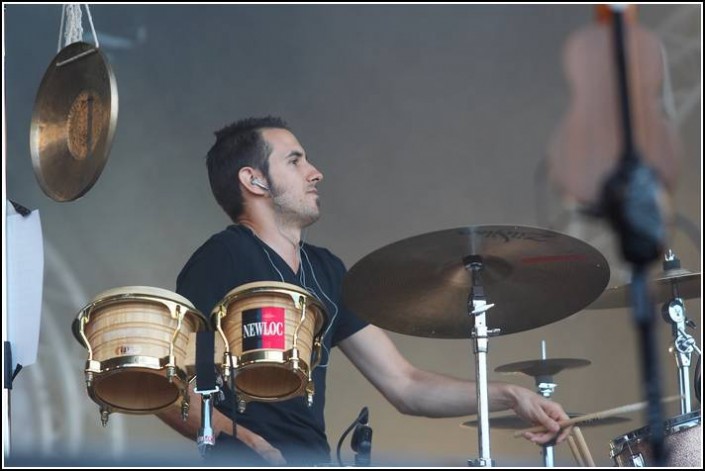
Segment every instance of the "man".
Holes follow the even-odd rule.
[[[421,370],[407,362],[384,331],[361,320],[343,306],[341,299],[342,280],[345,270],[342,262],[326,249],[312,246],[302,241],[302,230],[319,218],[319,198],[316,186],[324,177],[309,161],[303,148],[281,119],[269,117],[241,120],[219,131],[206,160],[214,198],[236,224],[212,237],[194,253],[178,277],[177,290],[207,316],[229,291],[243,284],[256,281],[279,281],[301,286],[324,302],[331,321],[324,331],[322,364],[314,370],[315,394],[312,406],[308,407],[304,397],[270,403],[249,402],[245,412],[236,416],[236,434],[238,439],[271,464],[318,464],[328,462],[330,450],[324,426],[325,376],[331,347],[337,346],[361,372],[401,413],[429,417],[466,416],[477,412],[475,383]],[[535,443],[546,443],[555,438],[560,428],[557,421],[569,419],[559,404],[547,400],[527,389],[505,383],[489,383],[490,411],[511,409],[530,422],[544,425],[549,432],[525,435]],[[199,395],[190,395],[194,398],[188,422],[182,423],[175,408],[159,415],[163,420],[188,437],[195,438],[200,422]],[[213,426],[215,433],[232,434],[232,423],[227,415],[234,414],[231,399],[214,411]],[[557,436],[558,443],[570,432],[566,428]]]

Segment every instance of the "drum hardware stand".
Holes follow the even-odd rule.
[[[471,255],[463,259],[464,267],[472,274],[472,287],[468,302],[469,315],[473,316],[474,324],[472,335],[474,346],[476,373],[476,383],[478,418],[478,439],[480,458],[467,461],[469,465],[475,467],[492,467],[495,463],[490,457],[489,411],[487,365],[488,340],[489,336],[499,334],[499,329],[488,329],[485,320],[485,314],[495,304],[487,304],[484,290],[480,278],[480,272],[483,268],[483,262],[481,256]]]
[[[223,361],[221,368],[224,383],[228,385],[234,396],[238,413],[245,413],[247,402],[240,398],[235,387],[235,377],[236,379],[239,363],[237,357],[233,357],[230,353],[228,344],[226,340],[226,350],[223,356]]]
[[[162,303],[166,306],[170,313],[172,319],[176,320],[176,326],[169,344],[169,353],[167,357],[166,370],[166,376],[169,384],[173,384],[174,379],[177,375],[176,366],[176,359],[174,353],[174,345],[181,329],[186,312],[182,312],[181,307],[175,303],[163,300]],[[197,336],[197,356],[198,354],[198,334]],[[209,344],[212,345],[214,341],[210,340]],[[207,340],[205,336],[203,340]],[[212,355],[211,356],[211,364],[212,362]]]
[[[185,388],[182,394],[181,413],[181,417],[184,422],[188,419],[188,416],[190,408],[190,397],[188,392],[188,388]]]
[[[223,394],[217,384],[214,389],[206,390],[200,390],[195,387],[194,392],[202,395],[201,408],[201,426],[198,433],[197,440],[197,447],[202,457],[205,457],[210,449],[215,445],[215,437],[212,425],[213,403],[213,395],[216,395],[216,398]]]
[[[86,316],[81,318],[80,322],[77,326],[77,332],[79,335],[88,351],[88,359],[85,366],[84,375],[86,385],[89,390],[92,386],[95,374],[101,372],[101,364],[98,360],[93,360],[93,350],[86,336],[84,328],[89,318],[93,305],[88,310]],[[112,411],[108,408],[104,406],[100,406],[100,413],[101,423],[103,427],[106,427],[109,420],[109,416]]]
[[[89,359],[86,363],[85,376],[85,382],[88,389],[90,389],[93,383],[94,377],[94,373],[99,373],[101,368],[100,362],[90,359],[92,356],[92,351],[89,346]],[[101,406],[100,409],[100,415],[101,425],[105,428],[107,425],[109,420],[109,416],[112,411],[109,407]]]
[[[247,403],[245,400],[239,399],[239,398],[236,393],[236,395],[237,409],[239,413],[244,413],[246,409]]]
[[[679,372],[679,385],[681,414],[686,414],[692,411],[690,390],[689,371],[693,349],[700,354],[701,352],[692,336],[686,332],[686,327],[695,328],[695,323],[686,317],[686,310],[683,300],[679,296],[677,281],[673,281],[671,286],[673,298],[662,306],[662,316],[666,322],[671,323],[674,343],[669,349],[675,356]],[[663,263],[663,268],[666,273],[670,270],[677,270],[681,268],[680,261],[670,249]]]
[[[240,399],[235,388],[235,378],[237,374],[237,356],[234,360],[231,354],[230,356],[228,343],[226,341],[225,346],[226,350],[223,356],[223,364],[221,365],[222,381],[223,385],[227,385],[233,395],[233,400],[239,413],[244,413],[246,406],[246,402]],[[236,413],[233,413],[230,418],[232,422],[232,436],[237,439],[237,426]],[[221,390],[220,394],[222,399],[225,399],[224,391]],[[218,330],[224,338],[224,335],[220,329],[220,324],[218,324]]]
[[[221,365],[221,371],[224,383],[228,385],[233,395],[236,407],[239,413],[244,413],[246,406],[246,401],[240,399],[235,386],[235,378],[237,374],[239,363],[238,357],[231,355],[228,339],[222,329],[221,320],[226,316],[226,307],[222,303],[218,308],[217,315],[214,316],[215,322],[215,329],[220,335],[224,343],[225,349],[223,356],[223,361]],[[235,433],[235,419],[233,414],[233,433]]]
[[[238,361],[237,357],[233,358],[227,350],[224,355],[224,361],[221,366],[224,383],[228,385],[233,394],[236,407],[238,413],[244,413],[246,409],[247,403],[244,399],[241,399],[235,386],[235,380],[237,375]],[[227,343],[225,348],[227,349]]]
[[[103,427],[106,427],[109,420],[109,416],[111,412],[112,411],[108,408],[102,407],[100,409],[100,413],[101,423]]]
[[[215,445],[215,436],[212,426],[213,400],[220,399],[222,393],[217,381],[214,360],[214,331],[202,331],[197,333],[196,354],[196,386],[193,391],[201,395],[201,426],[199,429],[196,442],[199,451],[202,457],[206,456],[211,448]]]
[[[313,405],[314,391],[314,385],[311,373],[309,373],[309,381],[306,387],[306,397],[307,405],[310,409]]]
[[[294,332],[293,337],[293,346],[291,350],[291,355],[289,360],[292,365],[292,370],[296,371],[300,370],[300,359],[298,345],[298,333],[306,316],[306,298],[303,296],[299,296],[297,301],[293,296],[292,299],[301,311],[301,319]],[[308,382],[305,389],[306,395],[306,403],[308,408],[311,408],[313,404],[314,388],[312,380],[313,363],[308,371]]]
[[[535,377],[535,382],[539,393],[545,398],[549,399],[555,391],[558,383],[555,383],[552,375],[540,375]],[[554,445],[543,445],[543,449],[544,467],[554,467]],[[542,340],[541,345],[541,359],[546,361],[546,344],[545,340]]]
[[[314,392],[314,386],[312,378],[312,367],[308,372],[308,381],[305,388],[306,402],[307,407],[310,408],[313,406]],[[287,360],[290,364],[293,371],[301,371],[299,349],[295,346],[290,349],[290,355],[288,360]],[[295,333],[293,337],[293,341],[294,345],[297,345],[297,334]]]
[[[176,368],[176,361],[175,356],[171,354],[166,357],[167,361],[166,365],[166,377],[169,384],[173,384],[176,379],[180,379]],[[188,391],[188,383],[185,389],[181,393],[182,402],[181,403],[181,416],[183,421],[187,420],[190,407],[190,397]]]
[[[166,369],[166,376],[169,383],[169,384],[173,384],[176,374],[175,359],[172,354],[168,356],[168,361]]]

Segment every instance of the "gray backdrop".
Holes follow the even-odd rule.
[[[286,118],[325,178],[320,186],[323,217],[306,235],[309,242],[331,248],[350,266],[372,251],[406,237],[465,225],[512,224],[553,228],[589,242],[605,254],[612,268],[611,286],[625,284],[627,273],[607,227],[566,215],[542,168],[550,136],[571,103],[562,70],[561,49],[569,34],[592,20],[592,6],[470,5],[428,6],[179,6],[97,5],[90,8],[102,45],[115,72],[119,93],[119,121],[109,161],[95,187],[77,202],[57,203],[44,196],[33,175],[28,142],[31,113],[40,80],[55,53],[61,15],[61,6],[5,6],[7,197],[41,212],[46,258],[39,361],[19,374],[13,392],[13,443],[16,453],[86,463],[111,457],[175,464],[197,464],[195,446],[151,416],[113,415],[107,428],[101,428],[97,407],[87,396],[81,375],[87,352],[71,337],[69,327],[79,310],[100,291],[130,284],[174,289],[176,275],[191,253],[209,236],[229,223],[210,194],[204,163],[215,130],[243,116],[273,114]],[[528,376],[502,376],[492,370],[502,364],[540,357],[540,340],[546,339],[549,357],[585,358],[591,366],[559,373],[555,398],[570,412],[589,413],[643,400],[639,356],[629,309],[608,310],[585,310],[545,327],[491,339],[488,370],[492,379],[535,387]],[[691,272],[701,270],[701,6],[695,5],[644,6],[639,11],[642,23],[658,33],[666,46],[684,154],[675,204],[681,223],[673,228],[670,244]],[[432,419],[402,416],[337,352],[329,374],[327,425],[332,446],[363,405],[369,407],[374,434],[373,457],[380,464],[459,466],[478,455],[477,431],[458,426],[466,418]],[[391,334],[400,350],[417,366],[466,378],[475,377],[470,340],[435,340]],[[542,465],[538,448],[502,430],[492,430],[492,454],[499,465]],[[583,429],[597,464],[610,465],[608,441],[646,423],[638,412],[623,424]],[[664,394],[677,392],[676,366],[669,352],[670,327],[662,321],[658,333]],[[557,464],[572,465],[573,457],[565,445],[556,448]],[[701,324],[700,299],[687,301],[689,316]],[[666,415],[678,415],[677,406],[670,404]],[[346,442],[343,457],[353,459]]]

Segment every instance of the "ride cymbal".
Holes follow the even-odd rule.
[[[533,377],[546,376],[551,376],[565,369],[579,368],[587,366],[591,364],[590,360],[565,358],[552,358],[546,359],[529,360],[502,365],[496,368],[494,372],[507,373],[522,373]]]
[[[486,322],[489,329],[499,328],[502,335],[527,330],[557,321],[579,311],[596,299],[604,289],[609,279],[609,266],[603,255],[589,244],[564,234],[539,228],[495,225],[463,227],[416,236],[389,245],[369,254],[354,265],[343,280],[343,296],[345,303],[362,318],[385,329],[409,335],[439,338],[471,338],[474,321],[468,313],[468,301],[474,277],[466,267],[471,259],[481,263],[480,279],[485,291],[487,303],[495,306],[487,311]]]
[[[691,299],[701,297],[701,273],[693,273],[684,269],[674,269],[666,272],[662,272],[660,276],[654,279],[649,282],[649,289],[652,301],[655,303],[663,303],[675,297],[679,297],[683,299]],[[631,294],[631,283],[607,289],[597,300],[587,307],[587,309],[602,309],[632,307]],[[677,289],[674,294],[674,287]]]
[[[116,128],[118,109],[118,98],[116,82],[112,70],[101,52],[90,43],[77,42],[64,47],[54,58],[46,71],[39,88],[35,102],[30,129],[30,146],[34,171],[41,188],[52,199],[62,202],[75,200],[87,192],[97,181],[106,163]]]

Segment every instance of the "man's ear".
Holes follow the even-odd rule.
[[[262,188],[254,184],[253,181],[260,179],[259,174],[261,173],[250,167],[242,167],[238,173],[238,179],[240,184],[245,188],[252,193],[259,194],[263,194],[265,193]]]

